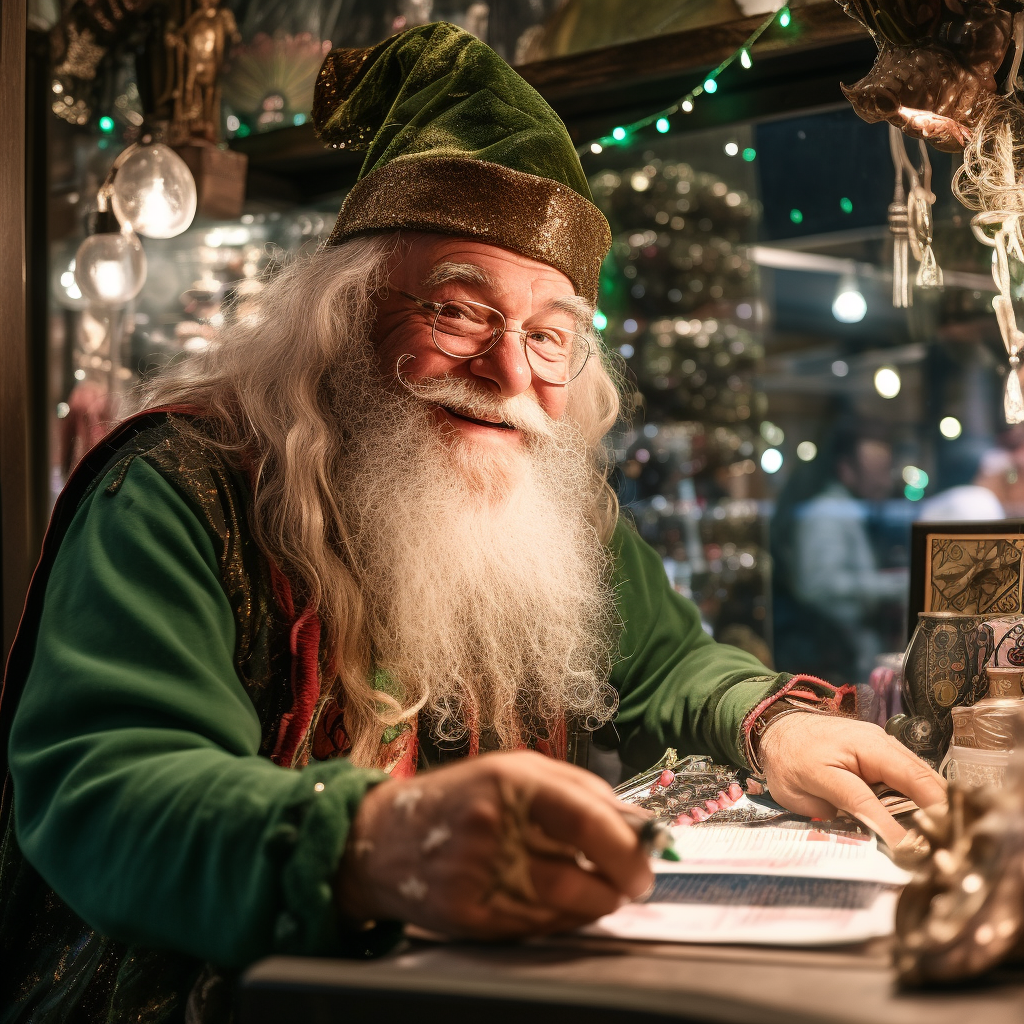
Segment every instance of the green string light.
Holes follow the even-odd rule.
[[[793,224],[801,224],[804,218],[802,212],[798,209],[795,208],[790,210],[790,219]]]
[[[753,162],[756,157],[756,150],[752,147],[747,147],[742,152],[742,157],[745,162]]]
[[[104,115],[99,119],[98,124],[100,130],[105,133],[110,133],[114,130],[115,124],[114,120],[109,116]]]
[[[839,203],[840,207],[843,213],[848,214],[852,213],[853,209],[853,202],[847,197],[841,197]]]
[[[791,22],[790,8],[785,7],[768,15],[765,19],[738,48],[707,75],[701,84],[696,86],[672,105],[625,126],[617,126],[612,130],[610,139],[620,143],[625,142],[629,135],[652,126],[663,135],[671,129],[670,117],[678,112],[689,113],[694,109],[694,101],[705,93],[712,95],[719,90],[718,77],[737,60],[746,69],[752,67],[752,48],[763,33],[777,21],[783,27],[788,27]],[[601,153],[610,141],[608,137],[586,141],[576,149],[579,156]],[[757,156],[753,149],[743,150],[743,158],[749,162]]]
[[[608,321],[606,315],[600,310],[596,310],[593,316],[592,320],[594,328],[598,330],[604,330],[607,326]]]

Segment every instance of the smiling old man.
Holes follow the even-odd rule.
[[[659,559],[618,516],[601,441],[619,414],[609,357],[590,327],[599,271],[611,239],[562,123],[530,87],[475,38],[443,23],[409,30],[368,51],[333,51],[320,74],[314,118],[326,143],[368,150],[327,247],[284,270],[235,313],[208,354],[176,365],[149,389],[135,414],[86,459],[61,497],[10,665],[3,703],[15,804],[6,795],[3,858],[3,1020],[215,1020],[230,972],[271,951],[359,956],[390,948],[405,921],[453,935],[493,939],[574,927],[643,892],[652,879],[646,859],[606,784],[584,769],[590,733],[613,721],[624,763],[645,768],[669,745],[763,771],[777,800],[807,815],[850,810],[895,844],[903,834],[868,789],[881,780],[928,804],[943,798],[942,780],[876,727],[829,714],[841,694],[820,681],[773,674],[750,656],[704,635],[696,607],[671,590]]]

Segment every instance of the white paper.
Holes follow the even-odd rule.
[[[648,902],[628,904],[582,930],[588,934],[622,938],[697,943],[730,943],[810,946],[853,943],[891,934],[899,891],[912,875],[896,867],[878,848],[874,839],[856,839],[820,831],[768,826],[750,827],[723,825],[672,829],[680,862],[655,861],[656,886]]]
[[[861,942],[892,934],[898,890],[888,889],[877,893],[868,907],[851,909],[804,907],[785,907],[725,906],[696,903],[659,903],[629,904],[583,929],[584,933],[597,936],[671,942],[797,946],[836,945]]]
[[[699,827],[676,827],[672,829],[675,848],[681,859],[679,863],[661,860],[654,861],[655,871],[670,873],[710,873],[751,874],[811,878],[826,878],[875,882],[903,886],[911,879],[911,874],[899,868],[879,850],[874,838],[854,839],[829,833],[772,826],[750,827],[723,825]]]

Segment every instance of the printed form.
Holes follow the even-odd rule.
[[[655,861],[655,889],[643,903],[630,903],[582,930],[589,935],[680,942],[810,946],[854,943],[891,934],[899,891],[912,875],[895,866],[878,848],[875,840],[807,828],[730,826],[724,825],[672,829],[680,862]]]

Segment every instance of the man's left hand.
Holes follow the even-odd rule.
[[[761,757],[771,795],[778,803],[799,814],[825,819],[834,817],[837,809],[856,817],[879,835],[894,849],[907,833],[884,808],[869,787],[880,782],[913,799],[922,808],[946,800],[946,785],[940,774],[875,724],[810,712],[785,715],[769,725],[761,740]]]

